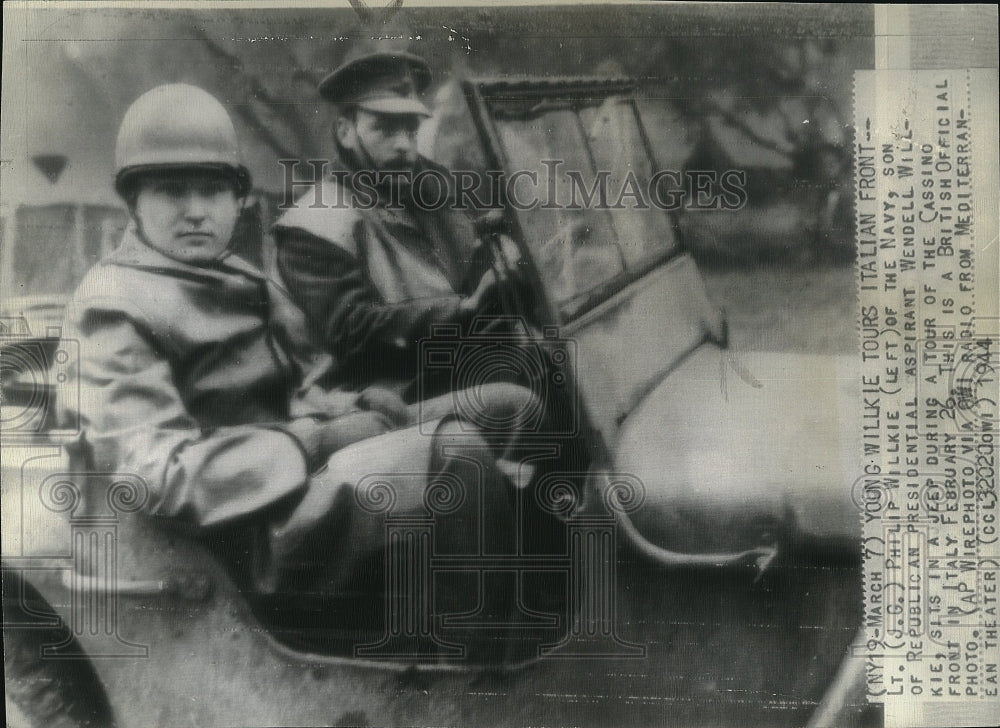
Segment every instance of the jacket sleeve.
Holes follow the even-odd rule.
[[[202,429],[187,411],[173,378],[170,362],[151,345],[128,314],[90,308],[67,320],[67,331],[80,340],[79,372],[81,421],[85,440],[90,446],[94,467],[99,471],[128,473],[142,477],[150,491],[146,511],[197,527],[210,527],[256,512],[306,489],[307,471],[304,452],[295,437],[275,427],[241,426]]]
[[[462,297],[456,294],[390,305],[366,278],[359,260],[347,250],[303,230],[294,228],[276,228],[278,269],[289,291],[308,316],[311,326],[335,357],[342,361],[386,353],[391,354],[414,349],[420,340],[429,335],[431,323],[467,323],[459,307]]]

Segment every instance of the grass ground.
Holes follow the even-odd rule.
[[[726,311],[733,345],[735,349],[767,351],[794,351],[824,354],[851,354],[857,348],[856,311],[857,304],[853,266],[725,268],[712,268],[701,266],[710,298]]]

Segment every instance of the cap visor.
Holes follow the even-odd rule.
[[[433,116],[426,106],[420,101],[416,99],[393,98],[367,100],[356,103],[357,107],[372,112],[386,114],[412,114],[427,117]]]

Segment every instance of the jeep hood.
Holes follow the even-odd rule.
[[[850,493],[861,467],[860,438],[859,371],[856,357],[765,352],[735,354],[705,344],[691,354],[634,409],[623,425],[614,455],[617,469],[639,476],[646,488],[646,504],[632,517],[639,530],[655,544],[678,550],[734,548],[785,538],[821,540],[855,548],[860,538],[860,516]]]

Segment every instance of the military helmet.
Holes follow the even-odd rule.
[[[412,114],[427,117],[432,115],[418,96],[431,84],[431,73],[428,65],[421,57],[405,52],[383,52],[367,53],[344,63],[321,81],[318,88],[320,95],[332,103],[359,108],[378,113],[389,114]]]
[[[225,108],[214,96],[195,86],[177,83],[158,86],[139,97],[128,109],[120,126],[115,149],[116,189],[124,198],[136,176],[147,172],[168,169],[212,169],[231,173],[235,179],[239,195],[247,194],[251,186],[250,174],[243,164],[234,126]]]

